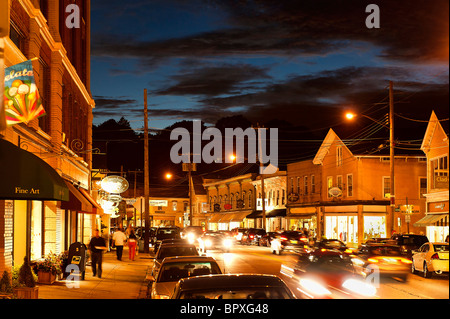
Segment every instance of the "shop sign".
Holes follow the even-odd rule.
[[[341,188],[337,187],[333,187],[328,190],[328,194],[332,197],[338,197],[342,196],[342,192]]]
[[[448,202],[437,202],[433,203],[429,203],[429,211],[432,212],[448,211]]]
[[[435,182],[435,188],[439,188],[448,189],[449,187],[449,177],[447,176],[434,176]]]
[[[116,176],[112,175],[113,176],[108,176],[101,180],[101,186],[103,190],[109,193],[115,194],[119,194],[124,192],[128,189],[129,185],[127,180],[124,178],[120,176]]]
[[[149,205],[152,206],[167,207],[168,205],[168,200],[149,200]]]
[[[296,193],[290,193],[288,196],[288,201],[291,202],[295,202],[299,200],[299,195]]]

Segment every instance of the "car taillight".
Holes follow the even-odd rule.
[[[431,260],[435,260],[440,258],[439,257],[438,253],[436,253],[431,256]]]
[[[373,258],[369,258],[368,261],[368,262],[373,263],[378,263],[378,259]]]
[[[254,235],[249,235],[250,239],[253,239],[254,237]]]
[[[287,240],[287,238],[282,236],[280,239],[283,241]]]
[[[305,242],[307,242],[307,238],[303,237],[299,237],[299,240]]]

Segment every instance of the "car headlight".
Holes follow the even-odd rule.
[[[156,294],[155,296],[154,294],[154,299],[170,299],[170,296],[168,295],[160,294]]]
[[[354,279],[349,279],[344,282],[342,286],[347,289],[362,296],[371,297],[375,296],[377,289],[372,285],[363,281]]]
[[[305,289],[310,293],[311,293],[316,296],[321,296],[330,295],[331,293],[329,290],[322,285],[316,281],[309,279],[300,279],[299,282],[301,287]]]
[[[232,241],[229,239],[224,239],[222,243],[225,248],[231,248],[232,244]]]

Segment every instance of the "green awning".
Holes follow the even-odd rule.
[[[30,152],[26,151],[3,139],[0,139],[0,199],[25,200],[46,200],[69,201],[69,190],[61,176],[48,164],[44,161]]]

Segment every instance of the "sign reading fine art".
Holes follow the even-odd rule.
[[[45,115],[45,111],[42,104],[39,92],[36,86],[34,78],[34,74],[31,60],[29,60],[5,69],[4,100],[6,123],[9,126],[20,123],[27,123],[34,119]]]

